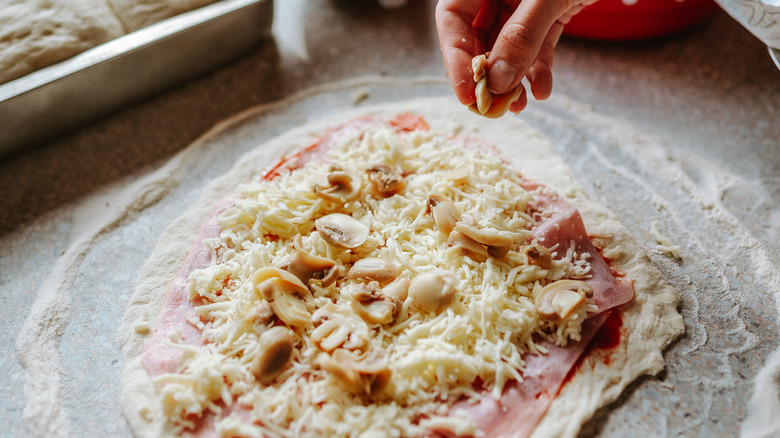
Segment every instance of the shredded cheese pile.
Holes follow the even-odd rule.
[[[336,203],[315,195],[313,185],[326,183],[331,164],[314,160],[272,180],[242,185],[234,203],[219,216],[221,235],[206,242],[213,252],[212,266],[192,272],[188,287],[191,298],[203,301],[188,320],[202,331],[203,347],[186,347],[179,372],[158,377],[168,417],[179,428],[194,428],[194,420],[207,411],[217,413],[228,406],[232,411],[215,423],[222,435],[263,436],[419,436],[430,426],[459,434],[476,432],[468,417],[449,413],[449,406],[460,399],[479,399],[487,392],[497,398],[509,380],[522,381],[523,353],[545,353],[533,341],[534,334],[564,346],[569,339],[579,340],[580,324],[594,308],[591,300],[558,323],[541,319],[533,302],[544,286],[564,278],[588,278],[588,261],[573,253],[559,254],[548,270],[530,263],[522,249],[535,242],[530,230],[534,219],[525,211],[536,193],[523,189],[520,176],[501,161],[494,152],[458,140],[427,132],[398,133],[385,127],[380,127],[344,139],[327,153],[330,161],[360,176],[372,165],[384,164],[400,170],[406,186],[396,195],[384,198],[365,190],[351,202]],[[293,254],[292,240],[299,235],[302,250],[337,262],[339,279],[327,286],[315,277],[308,285],[313,294],[312,311],[332,302],[349,308],[349,297],[342,293],[351,280],[345,275],[353,263],[368,256],[383,259],[400,267],[399,277],[408,279],[433,270],[444,270],[456,279],[455,301],[439,312],[416,312],[405,305],[400,315],[389,324],[370,324],[370,346],[384,352],[392,376],[383,391],[367,395],[350,391],[317,362],[322,352],[310,337],[315,327],[292,327],[297,343],[291,364],[269,384],[260,384],[249,368],[260,352],[259,335],[277,322],[258,318],[258,306],[264,301],[251,275],[261,268],[282,266]],[[505,257],[479,259],[447,245],[447,236],[436,227],[426,201],[434,192],[450,198],[463,214],[475,218],[481,228],[509,233],[514,243]],[[314,221],[330,213],[344,213],[369,227],[368,239],[356,249],[339,249],[327,244],[315,229]]]

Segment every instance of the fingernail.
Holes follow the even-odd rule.
[[[498,94],[503,94],[507,92],[513,83],[517,74],[516,69],[510,64],[503,60],[498,60],[493,64],[488,73],[488,88],[491,93]]]

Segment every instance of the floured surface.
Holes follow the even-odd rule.
[[[667,352],[667,370],[661,380],[649,379],[633,385],[617,404],[601,411],[582,433],[620,436],[627,426],[659,435],[735,434],[746,413],[744,394],[752,393],[752,379],[778,342],[774,295],[778,289],[772,269],[756,270],[756,263],[771,269],[764,248],[755,240],[752,226],[735,219],[731,212],[738,207],[741,216],[754,207],[734,196],[750,188],[766,192],[772,189],[765,180],[745,180],[727,173],[715,179],[699,180],[695,161],[671,161],[665,145],[569,102],[560,100],[531,107],[523,117],[549,137],[589,194],[617,214],[637,240],[649,250],[656,246],[649,229],[654,220],[661,232],[682,247],[682,263],[651,253],[652,259],[681,294],[687,334]],[[141,264],[147,258],[163,229],[193,202],[204,184],[227,170],[240,154],[268,139],[319,114],[353,106],[354,90],[363,86],[369,93],[368,103],[427,95],[449,95],[447,83],[416,82],[409,85],[372,80],[285,103],[276,114],[263,114],[251,125],[243,124],[230,131],[216,144],[202,145],[177,159],[189,171],[171,184],[171,194],[114,230],[106,230],[98,241],[91,243],[83,261],[69,270],[71,307],[86,310],[69,314],[58,344],[62,373],[60,405],[70,418],[73,435],[102,432],[117,436],[130,435],[124,421],[103,421],[107,417],[121,419],[119,404],[119,349],[114,336]],[[69,224],[46,218],[3,241],[3,273],[23,271],[28,275],[3,278],[3,287],[11,290],[14,301],[4,302],[3,357],[19,357],[12,345],[36,295],[35,286],[48,275],[46,264],[40,267],[15,249],[31,247],[41,233],[68,239],[75,233]],[[1,380],[12,396],[6,401],[11,433],[25,434],[21,418],[24,371],[15,361]],[[42,243],[30,257],[46,258],[52,249]],[[768,204],[761,214],[777,214],[778,207]],[[120,208],[111,200],[107,206],[93,206],[97,210]],[[728,206],[721,201],[721,193],[727,193]],[[765,232],[778,233],[776,225]]]

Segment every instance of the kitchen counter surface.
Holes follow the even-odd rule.
[[[43,423],[69,425],[53,434],[129,436],[118,402],[121,356],[115,334],[141,266],[165,227],[196,197],[200,187],[223,171],[252,144],[238,140],[235,145],[206,144],[190,170],[172,172],[176,189],[143,192],[147,178],[161,178],[162,171],[178,154],[221,120],[258,105],[282,101],[251,133],[255,145],[298,124],[361,105],[449,94],[432,16],[435,1],[411,0],[403,9],[386,11],[368,1],[330,0],[276,2],[274,38],[230,64],[37,148],[32,148],[0,162],[0,341],[0,388],[7,396],[0,406],[0,436],[25,436],[25,426],[40,432]],[[648,251],[668,280],[680,291],[687,333],[667,351],[668,369],[659,377],[642,378],[586,425],[582,435],[620,436],[627,426],[650,435],[735,435],[746,417],[755,379],[779,344],[776,297],[780,292],[777,270],[780,246],[780,74],[764,45],[722,11],[696,27],[665,38],[632,43],[606,43],[563,38],[556,53],[554,98],[547,102],[531,102],[521,117],[549,137],[591,196],[610,207]],[[67,316],[56,324],[38,326],[40,332],[53,329],[50,349],[60,354],[51,383],[60,387],[57,412],[35,411],[35,383],[29,380],[35,355],[25,354],[33,324],[42,316],[30,310],[45,304]],[[652,223],[682,247],[683,260],[673,260],[656,251],[649,228]],[[113,207],[135,205],[119,214]]]

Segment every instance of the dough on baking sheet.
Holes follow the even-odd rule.
[[[255,177],[285,154],[311,143],[327,128],[361,115],[371,115],[388,119],[400,112],[410,112],[422,116],[434,131],[477,137],[495,145],[511,166],[525,175],[546,185],[564,197],[565,202],[579,209],[590,234],[612,234],[604,251],[613,265],[635,281],[635,299],[621,308],[623,321],[620,344],[616,348],[592,353],[555,399],[535,431],[535,436],[573,436],[598,408],[614,400],[628,384],[642,374],[655,374],[663,368],[662,350],[685,329],[677,309],[677,292],[665,282],[644,252],[611,212],[588,198],[550,143],[537,132],[518,119],[509,117],[490,121],[466,111],[451,99],[425,99],[373,107],[329,118],[300,127],[256,148],[240,159],[229,173],[211,183],[191,209],[169,227],[139,275],[139,282],[128,307],[119,334],[125,361],[123,376],[123,403],[126,416],[135,434],[141,436],[171,435],[173,429],[163,417],[159,397],[155,397],[155,389],[141,362],[147,332],[136,328],[145,324],[153,325],[159,313],[168,284],[176,275],[202,223],[215,203],[229,195],[238,185]],[[609,361],[602,360],[604,354],[609,354]]]
[[[0,84],[4,83],[63,60],[124,34],[124,30],[122,25],[104,0],[0,0]]]
[[[215,2],[217,0],[106,0],[124,26],[126,32],[131,32],[142,28],[162,20]]]

